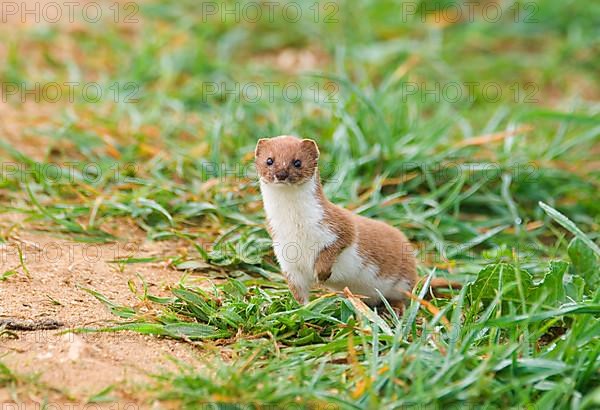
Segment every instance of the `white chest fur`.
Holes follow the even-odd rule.
[[[310,284],[315,281],[314,264],[319,252],[326,246],[334,242],[338,238],[323,224],[324,210],[317,196],[317,182],[314,178],[301,185],[266,184],[261,181],[261,189],[265,211],[269,223],[273,234],[273,243],[275,254],[282,270],[289,276],[293,276]]]

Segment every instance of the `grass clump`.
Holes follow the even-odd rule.
[[[199,345],[206,351],[218,351],[204,361],[205,369],[199,372],[196,366],[180,363],[180,372],[158,376],[160,399],[179,401],[191,407],[209,403],[263,407],[267,405],[298,405],[306,407],[329,404],[347,408],[466,405],[501,408],[523,405],[557,408],[571,406],[575,397],[584,408],[596,404],[600,346],[597,338],[600,295],[597,290],[578,288],[577,273],[573,273],[566,294],[557,283],[562,281],[569,265],[565,262],[552,262],[543,282],[534,285],[529,273],[503,261],[487,266],[479,272],[476,280],[451,299],[435,299],[428,305],[413,301],[399,318],[394,310],[372,311],[355,299],[323,294],[305,306],[298,306],[287,291],[251,282],[247,285],[233,279],[207,290],[183,284],[173,289],[171,298],[145,297],[157,313],[149,320],[147,309],[142,313],[103,301],[128,322],[105,328],[101,331],[130,330],[180,339]]]

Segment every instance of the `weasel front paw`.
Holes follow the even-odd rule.
[[[304,305],[308,303],[309,299],[309,293],[308,291],[304,291],[297,287],[290,284],[288,284],[291,292],[294,298],[299,304]]]
[[[307,304],[309,300],[309,287],[303,284],[296,281],[289,275],[285,275],[290,291],[295,299],[299,303],[303,305]]]

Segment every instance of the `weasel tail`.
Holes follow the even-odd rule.
[[[318,283],[339,292],[347,286],[353,294],[365,296],[368,304],[374,305],[381,302],[378,292],[391,302],[402,302],[405,298],[405,292],[410,292],[417,281],[416,261],[413,247],[401,231],[385,223],[357,215],[330,202],[325,196],[321,185],[317,166],[319,151],[315,141],[289,136],[259,140],[255,153],[256,166],[260,177],[260,185],[269,232],[272,238],[275,255],[295,299],[304,304],[308,302],[310,288]],[[444,287],[438,280],[437,285]]]

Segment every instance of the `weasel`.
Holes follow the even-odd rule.
[[[301,304],[307,304],[311,286],[320,283],[333,290],[340,291],[347,287],[352,293],[365,296],[368,305],[375,305],[381,302],[378,291],[391,303],[403,302],[405,291],[411,291],[418,279],[414,249],[404,234],[399,230],[383,222],[363,217],[330,202],[324,194],[318,171],[319,150],[315,141],[288,136],[272,137],[258,140],[255,151],[255,159],[267,222],[267,227],[273,241],[274,252],[293,296]]]

